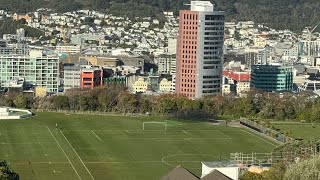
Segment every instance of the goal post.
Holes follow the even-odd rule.
[[[167,130],[167,122],[160,122],[154,121],[150,121],[148,122],[143,122],[143,130],[146,130],[146,125],[149,124],[158,124],[156,125],[160,124],[161,126],[161,123],[164,127],[164,130]]]

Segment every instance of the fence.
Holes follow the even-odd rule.
[[[119,116],[132,116],[136,117],[143,116],[159,116],[163,114],[159,114],[141,113],[121,113],[111,112],[93,111],[83,111],[65,110],[52,110],[36,109],[32,109],[32,112],[50,112],[57,113],[74,114],[80,114],[97,115],[102,115]]]
[[[280,132],[264,126],[254,121],[252,121],[245,119],[240,119],[240,124],[249,128],[253,130],[263,134],[276,140],[277,141],[284,143],[290,142],[294,141],[294,139]]]

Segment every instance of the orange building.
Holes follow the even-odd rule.
[[[80,77],[80,87],[86,89],[91,89],[95,87],[102,86],[103,86],[103,69],[99,67],[91,66],[84,66],[81,68]]]

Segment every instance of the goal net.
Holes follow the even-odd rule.
[[[167,122],[160,122],[152,121],[150,122],[143,122],[143,130],[166,130],[167,128]]]

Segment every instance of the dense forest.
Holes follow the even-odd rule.
[[[215,5],[217,10],[224,10],[227,14],[227,20],[233,20],[237,21],[242,20],[252,20],[256,22],[268,24],[271,27],[278,29],[290,29],[296,31],[301,31],[306,26],[311,26],[320,21],[319,11],[320,7],[320,1],[316,0],[237,0],[211,0]],[[178,10],[189,8],[183,4],[191,2],[188,0],[1,0],[0,5],[1,9],[9,10],[15,12],[28,12],[40,8],[50,8],[58,12],[63,12],[81,9],[90,9],[104,11],[119,15],[128,15],[129,17],[144,16],[158,16],[163,11],[173,11],[177,14]]]

